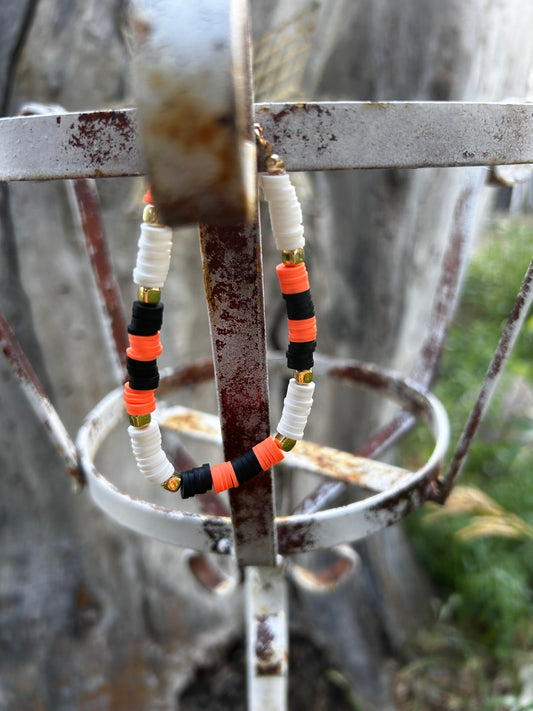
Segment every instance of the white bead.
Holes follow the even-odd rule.
[[[138,468],[149,480],[155,483],[161,484],[174,474],[174,467],[168,459],[161,446],[161,434],[157,421],[152,419],[147,426],[140,428],[129,426],[128,431],[131,440],[132,450],[134,454]]]
[[[297,249],[305,246],[304,231],[302,223],[302,213],[301,206],[288,174],[262,175],[263,191],[269,205],[269,210],[272,228],[277,247],[280,251]]]
[[[172,244],[172,230],[167,227],[159,227],[143,222],[141,226],[141,233],[138,242],[138,249],[136,265],[133,271],[133,279],[137,285],[152,288],[163,288],[169,269]]]
[[[282,412],[281,418],[277,427],[277,432],[285,437],[295,440],[302,440],[304,431],[313,401],[313,395],[316,383],[298,384],[293,377],[289,382]]]

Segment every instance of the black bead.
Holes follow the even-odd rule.
[[[237,479],[240,485],[254,477],[262,471],[262,468],[255,454],[251,448],[250,450],[232,460],[231,461]]]
[[[161,330],[163,317],[164,306],[162,302],[155,304],[149,304],[139,301],[134,301],[132,308],[132,317],[131,322],[128,328],[128,332],[133,335],[143,336],[154,335]]]
[[[147,361],[138,361],[127,356],[127,371],[128,371],[130,387],[135,390],[145,390],[156,389],[159,384],[159,374],[157,364],[157,360]]]
[[[286,303],[287,317],[292,320],[302,320],[314,317],[315,316],[315,312],[310,290],[307,290],[302,292],[294,294],[283,294],[283,297]]]
[[[316,347],[316,341],[300,343],[290,342],[286,352],[287,360],[287,367],[292,370],[302,371],[311,369],[314,363],[313,358],[313,354]]]
[[[180,488],[182,499],[189,498],[195,495],[204,493],[212,489],[212,477],[209,463],[180,473],[181,482]]]

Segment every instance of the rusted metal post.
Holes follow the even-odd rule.
[[[207,302],[209,314],[218,398],[225,458],[231,460],[270,434],[269,418],[265,328],[260,230],[258,223],[248,226],[226,227],[201,226],[200,232]],[[234,528],[236,556],[240,565],[274,565],[276,558],[273,485],[271,472],[265,472],[243,486],[229,492]]]
[[[287,585],[284,571],[282,567],[267,566],[269,567],[247,567],[245,580],[247,627],[247,671],[248,693],[248,711],[283,711],[287,708],[288,686],[288,618]]]

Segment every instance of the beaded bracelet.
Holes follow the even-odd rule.
[[[294,377],[290,379],[280,421],[275,435],[267,438],[233,460],[212,466],[208,464],[178,473],[162,449],[159,425],[151,416],[156,407],[155,392],[159,383],[157,360],[162,351],[160,336],[163,313],[161,294],[169,269],[173,230],[161,224],[149,190],[146,194],[136,265],[132,276],[137,287],[137,300],[133,303],[131,323],[128,328],[130,346],[127,350],[127,367],[129,379],[124,388],[124,398],[130,423],[128,431],[138,468],[152,482],[161,484],[166,490],[174,492],[180,489],[184,499],[213,489],[217,493],[236,487],[281,461],[302,437],[313,400],[314,385],[312,370],[317,331],[315,314],[305,262],[302,212],[295,190],[279,156],[271,155],[267,160],[268,173],[262,176],[263,191],[269,206],[269,212],[276,244],[282,255],[282,262],[276,269],[287,310],[289,333],[289,345],[286,353],[288,369],[294,370]],[[270,147],[259,131],[258,136],[264,147]]]

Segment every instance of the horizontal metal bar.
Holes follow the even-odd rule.
[[[409,102],[319,102],[315,103],[255,104],[255,119],[263,125],[265,136],[282,152],[288,170],[295,171],[391,167],[400,168],[490,165],[533,163],[533,103]],[[0,181],[125,176],[140,175],[145,171],[138,143],[136,109],[14,117],[0,119]]]
[[[405,168],[492,165],[533,162],[533,104],[474,103],[456,102],[337,102],[333,103],[256,104],[256,120],[262,124],[265,137],[282,151],[287,170],[304,171],[355,168]]]
[[[293,452],[284,461],[285,466],[328,477],[372,491],[384,491],[399,483],[402,478],[409,476],[413,473],[386,463],[352,455],[352,454],[304,440],[300,442]],[[173,407],[162,409],[159,414],[159,420],[162,427],[174,430],[196,439],[222,445],[219,417],[178,405]]]
[[[137,137],[136,110],[98,111],[78,113],[55,113],[47,115],[25,116],[0,119],[0,180],[39,180],[77,178],[90,178],[141,175],[144,170]]]

